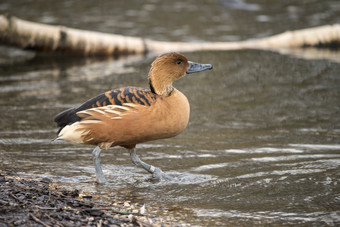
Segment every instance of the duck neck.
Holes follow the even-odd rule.
[[[169,96],[174,89],[173,85],[172,87],[172,80],[171,82],[170,78],[166,78],[166,77],[161,80],[154,76],[152,69],[151,68],[149,75],[149,86],[151,91],[156,94],[163,96]]]

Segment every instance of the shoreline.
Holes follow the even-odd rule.
[[[81,192],[76,189],[68,189],[59,186],[48,178],[34,178],[22,176],[18,173],[8,170],[0,170],[0,226],[99,226],[184,226],[188,226],[188,224],[173,222],[171,217],[162,217],[148,214],[148,209],[158,209],[144,204],[132,203],[128,201],[109,201],[98,198],[98,196]]]

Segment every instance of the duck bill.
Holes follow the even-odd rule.
[[[188,60],[189,66],[189,68],[186,73],[188,74],[198,72],[209,70],[211,70],[213,68],[211,64],[202,64],[189,61]]]

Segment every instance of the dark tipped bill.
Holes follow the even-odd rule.
[[[214,67],[210,64],[201,64],[189,61],[188,60],[189,66],[189,68],[186,73],[188,74],[202,71],[210,70]]]

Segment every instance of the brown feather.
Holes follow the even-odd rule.
[[[148,106],[132,104],[123,105],[122,107],[116,106],[112,106],[100,107],[83,111],[77,113],[82,119],[79,123],[77,130],[81,130],[81,140],[84,143],[96,145],[103,143],[111,143],[111,146],[133,146],[136,144],[152,140],[172,137],[178,134],[184,130],[189,120],[189,104],[185,96],[177,90],[174,90],[172,94],[166,99],[158,99],[152,106]],[[180,105],[183,108],[173,108],[171,107]]]

